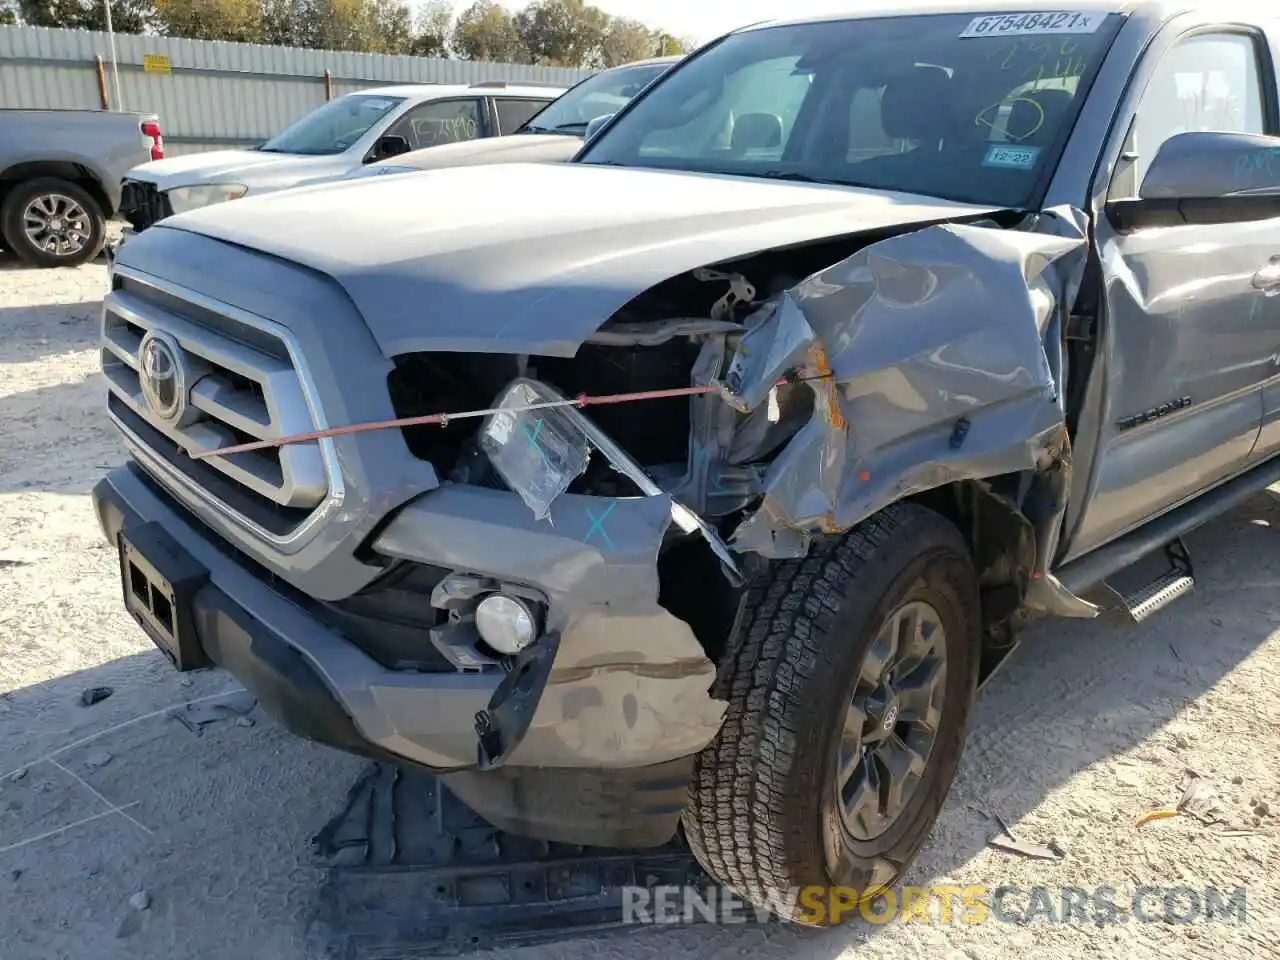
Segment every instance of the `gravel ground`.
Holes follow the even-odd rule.
[[[298,960],[313,955],[306,934],[320,877],[309,863],[309,838],[338,804],[360,762],[295,740],[256,711],[241,720],[231,678],[215,672],[181,680],[120,610],[114,553],[103,544],[86,494],[97,477],[123,457],[104,420],[94,341],[106,273],[101,263],[52,273],[0,263],[0,823],[0,921],[6,958]],[[1200,584],[1192,596],[1137,628],[1114,619],[1039,624],[983,695],[957,785],[908,882],[1018,887],[1007,902],[1021,910],[1032,887],[1116,888],[1119,903],[1139,885],[1247,887],[1247,923],[856,922],[829,932],[740,926],[638,932],[508,953],[523,960],[651,957],[894,958],[1117,957],[1275,957],[1280,955],[1277,819],[1280,808],[1280,703],[1275,694],[1280,667],[1280,554],[1273,540],[1280,504],[1267,493],[1191,538]],[[1177,804],[1187,769],[1217,792],[1224,823],[1210,826],[1186,815],[1135,827],[1142,812]],[[987,813],[999,814],[1021,838],[1061,847],[1060,861],[1028,860],[987,846],[998,829]],[[97,706],[80,706],[81,691],[106,685],[115,693]]]

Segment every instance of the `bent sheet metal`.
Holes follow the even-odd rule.
[[[741,412],[764,404],[779,377],[791,371],[815,378],[809,385],[814,394],[812,415],[768,467],[762,506],[735,530],[733,548],[774,558],[803,556],[813,533],[843,530],[894,501],[948,482],[1046,468],[1061,461],[1065,436],[1061,376],[1061,304],[1069,303],[1082,268],[1084,241],[1077,211],[1067,209],[1036,218],[1031,230],[1004,230],[981,226],[944,224],[886,239],[807,279],[784,294],[771,315],[746,333],[721,383],[723,398]]]

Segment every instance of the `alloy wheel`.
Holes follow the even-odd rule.
[[[92,239],[92,222],[89,214],[77,201],[63,194],[39,194],[30,200],[23,211],[22,224],[26,238],[34,248],[59,257],[69,257],[80,253]]]
[[[946,675],[946,637],[939,613],[925,601],[910,601],[886,618],[864,657],[842,728],[835,785],[845,828],[858,841],[872,841],[889,829],[907,806],[924,773],[939,730]]]

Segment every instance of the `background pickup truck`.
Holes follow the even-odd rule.
[[[1275,99],[1280,10],[1258,4],[1047,0],[1036,11],[991,1],[941,14],[886,11],[743,28],[697,51],[620,110],[570,163],[467,167],[300,189],[175,217],[123,248],[103,314],[108,410],[134,456],[93,491],[101,525],[120,550],[125,606],[177,666],[224,665],[298,733],[346,750],[436,770],[454,793],[498,827],[546,839],[600,846],[655,846],[683,830],[704,868],[754,902],[800,923],[832,923],[831,887],[873,892],[895,882],[926,840],[959,764],[977,687],[1009,654],[1032,616],[1094,617],[1105,603],[1147,618],[1195,585],[1182,534],[1280,479],[1280,106]]]
[[[75,265],[93,259],[104,246],[106,220],[119,211],[121,178],[132,166],[164,157],[162,132],[157,115],[100,111],[0,109],[0,231],[4,245],[29,264],[46,267]]]

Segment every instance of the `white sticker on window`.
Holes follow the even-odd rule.
[[[1099,12],[1032,12],[1003,15],[985,15],[974,18],[958,38],[972,38],[1060,34],[1093,34],[1100,26],[1106,14]]]
[[[1030,170],[1034,168],[1040,153],[1040,148],[1028,146],[1009,146],[996,144],[990,147],[983,160],[983,166],[998,168],[1024,170]]]

